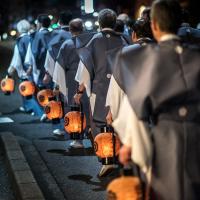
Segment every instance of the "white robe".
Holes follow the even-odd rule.
[[[148,129],[142,121],[139,121],[129,102],[128,98],[125,94],[120,105],[119,112],[117,118],[113,121],[112,125],[116,131],[118,133],[121,140],[124,145],[131,147],[131,158],[135,163],[139,165],[143,172],[147,173],[151,169],[152,153],[152,145],[149,132]]]

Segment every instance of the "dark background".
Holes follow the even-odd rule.
[[[80,8],[81,4],[81,0],[5,0],[0,0],[0,34],[12,29],[14,24],[19,20],[25,18],[30,21],[34,19],[39,13],[47,13],[56,16],[59,12],[63,10],[70,9],[73,13],[73,17],[81,17],[81,10]],[[108,7],[115,10],[118,14],[124,12],[128,14],[131,18],[135,18],[138,10],[141,5],[150,6],[153,0],[94,0],[94,7],[95,11],[99,11],[103,8]],[[200,8],[200,0],[179,0],[182,6],[183,7],[189,10],[190,14],[190,23],[194,28],[200,22],[199,11],[197,8]]]

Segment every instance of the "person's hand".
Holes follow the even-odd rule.
[[[49,84],[51,80],[51,76],[49,74],[45,73],[43,80],[43,84]]]
[[[112,114],[110,110],[109,109],[108,115],[107,113],[106,120],[108,125],[111,125],[113,121],[112,116]]]
[[[122,163],[124,165],[128,165],[131,159],[131,147],[129,147],[125,145],[123,145],[120,150],[119,155],[119,159],[120,163]]]
[[[80,104],[80,100],[82,96],[82,94],[80,93],[76,93],[74,96],[74,100],[76,104]]]
[[[26,72],[26,75],[29,76],[31,75],[32,71],[32,67],[30,65]]]
[[[54,96],[57,96],[58,97],[60,92],[58,88],[54,88],[53,91]]]

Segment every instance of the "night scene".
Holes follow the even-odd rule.
[[[200,200],[200,16],[199,11],[200,1],[194,0],[8,0],[0,2],[0,200]]]

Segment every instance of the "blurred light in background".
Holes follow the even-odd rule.
[[[95,25],[98,26],[99,26],[99,22],[97,21],[95,21]]]
[[[11,36],[16,36],[17,33],[16,30],[11,30],[10,33]]]
[[[94,12],[93,1],[94,0],[84,0],[85,13],[93,13]]]
[[[94,17],[98,17],[99,13],[98,15],[98,12],[94,12],[93,15]]]
[[[86,30],[92,30],[93,28],[93,23],[92,22],[88,20],[88,21],[85,22],[85,26]]]
[[[142,12],[147,8],[143,5],[142,4],[138,10],[137,14],[137,18],[140,18],[142,13]]]
[[[7,33],[3,33],[2,38],[4,40],[6,40],[8,38],[8,34]]]
[[[60,26],[56,23],[54,23],[54,25],[53,23],[51,27],[54,29],[58,28]]]
[[[49,20],[53,20],[54,17],[52,15],[48,15],[48,17],[51,19]]]

